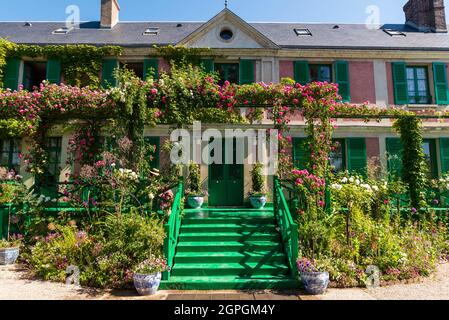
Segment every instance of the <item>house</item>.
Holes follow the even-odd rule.
[[[18,44],[48,45],[83,44],[98,46],[113,45],[123,47],[123,53],[119,58],[111,57],[104,60],[101,78],[105,86],[114,83],[113,70],[125,65],[143,79],[151,66],[158,74],[171,68],[158,54],[154,46],[184,46],[188,48],[212,48],[202,60],[207,70],[218,72],[222,80],[243,84],[256,82],[277,83],[284,78],[291,78],[302,84],[314,81],[337,82],[343,101],[355,104],[368,104],[374,108],[388,108],[399,105],[411,110],[445,110],[449,104],[448,80],[449,40],[444,8],[444,0],[409,0],[404,7],[405,17],[404,24],[374,26],[361,24],[255,23],[244,21],[227,7],[207,22],[119,22],[120,5],[117,0],[101,0],[101,21],[81,22],[78,28],[66,28],[63,22],[0,22],[0,37]],[[389,119],[370,123],[354,119],[339,119],[334,135],[339,147],[332,153],[331,162],[335,170],[365,171],[369,165],[379,166],[383,172],[400,172],[400,162],[395,156],[401,153],[401,143]],[[204,188],[209,190],[209,206],[243,206],[251,184],[249,173],[253,166],[247,164],[219,165],[201,165],[201,172]],[[9,60],[4,73],[4,87],[15,90],[22,86],[28,90],[45,79],[55,83],[63,82],[59,60],[23,57]],[[429,119],[424,122],[424,150],[432,177],[438,177],[449,170],[449,123]],[[54,130],[48,140],[47,145],[50,156],[49,179],[52,183],[64,181],[73,168],[66,164],[70,133]],[[27,148],[27,140],[0,139],[0,164],[22,173],[30,186],[34,178],[26,173],[18,155]],[[165,166],[168,161],[167,156],[161,154],[160,147],[169,137],[169,127],[160,125],[154,128],[145,128],[145,135],[158,147],[154,166]],[[290,123],[293,140],[292,157],[300,167],[304,151],[301,142],[304,137],[304,119],[297,115]],[[242,129],[266,129],[272,127],[272,120],[267,117],[256,123],[237,126]],[[203,124],[203,129],[210,127],[222,130],[230,126],[226,124]],[[224,288],[213,284],[213,288]]]

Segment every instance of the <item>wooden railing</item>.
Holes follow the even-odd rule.
[[[163,273],[163,280],[169,280],[174,262],[175,255],[181,226],[184,194],[184,184],[182,178],[176,188],[176,191],[168,223],[164,226],[166,237],[164,241],[164,254],[167,260],[168,270]]]
[[[298,225],[294,221],[292,216],[287,202],[285,198],[281,184],[278,178],[276,176],[274,179],[274,200],[273,198],[274,206],[274,212],[277,223],[280,229],[284,248],[286,254],[288,259],[288,263],[291,271],[292,276],[296,278],[298,273],[297,270],[296,263],[298,256],[299,247],[298,240]]]

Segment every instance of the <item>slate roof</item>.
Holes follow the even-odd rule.
[[[414,29],[405,25],[387,25],[371,30],[362,24],[316,24],[290,23],[248,23],[282,48],[318,48],[377,49],[394,50],[398,49],[419,50],[449,50],[449,33],[430,33],[418,32]],[[45,45],[50,44],[80,44],[103,45],[114,45],[136,47],[150,47],[155,44],[160,45],[176,44],[204,24],[201,22],[121,22],[111,30],[99,28],[99,22],[86,22],[81,24],[79,29],[72,30],[67,35],[60,35],[52,34],[53,31],[64,26],[64,22],[32,22],[32,27],[27,27],[24,22],[0,22],[0,38],[5,38],[16,43]],[[149,27],[159,27],[160,31],[158,36],[142,36],[143,31]],[[382,28],[390,28],[404,32],[407,36],[391,36],[384,32]],[[313,36],[297,36],[293,28],[308,28]],[[333,28],[337,25],[340,28]]]

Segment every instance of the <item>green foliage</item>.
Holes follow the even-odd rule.
[[[0,38],[0,88],[1,88],[3,84],[2,85],[3,71],[6,64],[6,59],[9,51],[11,51],[16,45],[4,39]]]
[[[423,145],[423,140],[421,126],[421,120],[413,115],[406,115],[408,116],[403,116],[396,120],[393,127],[400,133],[403,149],[403,155],[402,159],[403,169],[402,179],[407,186],[410,197],[412,207],[419,211],[419,209],[426,206],[425,195],[425,190],[428,184],[427,178],[428,176],[428,168],[425,161],[425,155],[422,147]]]
[[[211,49],[205,48],[189,48],[169,45],[164,47],[156,47],[158,54],[171,64],[177,67],[180,67],[188,65],[194,65],[199,66],[201,62],[201,57],[211,52]]]
[[[197,196],[202,194],[201,185],[201,176],[200,165],[197,164],[192,162],[189,166],[189,174],[188,178],[189,186],[189,192],[193,195],[197,195]]]
[[[79,267],[81,284],[101,288],[118,288],[129,287],[132,282],[132,272],[138,265],[152,256],[162,256],[162,246],[165,235],[161,221],[156,217],[148,218],[134,213],[120,216],[112,215],[98,222],[100,225],[93,234],[79,230],[74,226],[64,226],[52,225],[50,233],[45,237],[39,239],[26,256],[27,261],[41,277],[47,280],[60,281],[65,281],[65,270],[70,265],[75,265]]]
[[[252,188],[253,194],[255,195],[264,193],[265,189],[264,179],[262,174],[263,166],[261,163],[256,163],[253,167],[252,172],[251,170]]]
[[[6,57],[19,58],[25,57],[36,58],[56,59],[61,62],[62,72],[64,79],[67,84],[80,87],[89,86],[92,88],[98,88],[100,85],[100,76],[103,58],[109,56],[117,56],[121,54],[121,48],[114,46],[105,46],[99,47],[88,45],[50,45],[46,46],[26,45],[19,45],[13,44],[0,38],[0,69],[5,64],[4,60]]]

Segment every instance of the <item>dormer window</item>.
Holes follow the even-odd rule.
[[[160,28],[158,27],[151,27],[144,30],[143,35],[148,36],[157,36],[159,34],[160,30]]]
[[[305,28],[295,28],[294,31],[297,36],[312,36],[312,34],[309,29]]]
[[[406,34],[400,31],[392,29],[383,29],[384,32],[391,36],[406,36]]]
[[[74,29],[72,28],[74,27],[67,28],[69,27],[61,27],[63,28],[58,28],[58,29],[52,32],[52,34],[56,34],[63,35],[67,34]]]

